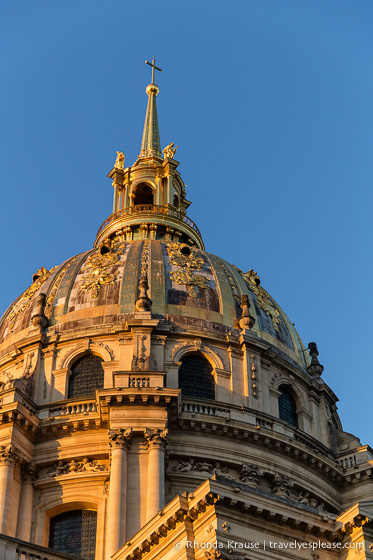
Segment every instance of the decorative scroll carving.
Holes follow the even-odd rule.
[[[171,357],[173,358],[178,350],[179,350],[184,347],[188,347],[188,346],[194,349],[195,350],[200,350],[202,346],[202,340],[198,338],[193,341],[189,340],[185,341],[174,346],[171,352]]]
[[[130,446],[130,442],[132,435],[132,428],[127,429],[121,428],[113,430],[109,430],[108,436],[109,438],[109,444],[111,448],[116,448],[121,447],[126,449]]]
[[[173,471],[179,472],[182,473],[188,473],[193,472],[198,469],[194,459],[190,459],[187,461],[180,461],[177,466],[173,466]]]
[[[275,474],[272,483],[272,492],[277,495],[283,497],[290,497],[290,488],[294,487],[294,482],[284,475],[279,474]]]
[[[251,369],[252,389],[252,393],[254,398],[258,398],[257,385],[256,368],[253,354],[250,354],[250,357],[252,361],[251,364]]]
[[[239,476],[241,481],[245,484],[249,486],[254,488],[258,488],[260,483],[261,478],[265,475],[265,471],[259,467],[253,464],[249,464],[244,462],[241,467],[240,475]]]
[[[150,355],[150,351],[151,339],[150,334],[148,335],[141,332],[134,332],[133,342],[134,346],[134,351],[133,358],[131,363],[131,367],[132,371],[149,371]]]
[[[32,462],[28,462],[21,465],[21,478],[23,482],[31,482],[35,481],[38,477],[38,475],[37,470],[35,466]]]
[[[108,271],[119,259],[120,255],[122,255],[126,247],[126,243],[122,243],[116,247],[118,248],[108,250],[102,254],[95,254],[89,257],[82,270],[84,274],[81,285],[81,288],[87,290],[92,290],[92,297],[97,298],[102,285],[111,284],[118,280],[118,276]]]
[[[206,462],[197,462],[192,458],[185,461],[179,461],[178,465],[174,466],[173,469],[174,472],[185,473],[198,472],[207,473],[209,477],[215,475],[218,477],[220,477],[231,480],[238,480],[229,474],[227,466],[222,467],[219,461],[213,464]]]
[[[88,458],[83,458],[82,461],[76,462],[78,461],[73,460],[69,462],[60,461],[53,467],[47,472],[47,478],[54,478],[63,475],[85,472],[100,472],[108,470],[108,466],[104,464],[100,464],[95,461]]]
[[[94,346],[96,345],[101,347],[107,351],[110,356],[113,361],[115,356],[114,354],[114,351],[107,345],[102,342],[97,342],[95,341],[92,346]]]
[[[227,533],[230,533],[231,528],[230,524],[226,521],[222,524],[223,531]]]
[[[7,445],[0,446],[0,465],[6,465],[15,466],[19,459],[18,454],[17,456],[18,449],[14,448],[11,444]]]
[[[82,351],[95,350],[100,354],[102,358],[106,361],[114,360],[115,356],[113,349],[109,346],[103,342],[98,342],[95,340],[91,340],[88,336],[84,340],[76,344],[71,348],[64,353],[58,361],[58,368],[61,369],[68,366],[73,356],[82,353]],[[99,351],[97,347],[101,348],[105,352]],[[104,353],[107,352],[107,355]]]
[[[309,505],[309,492],[304,492],[300,491],[296,501],[301,504],[308,505]]]
[[[162,430],[157,428],[150,429],[146,428],[144,430],[144,434],[147,446],[148,449],[155,448],[160,448],[165,449],[167,445],[168,431],[167,429]]]
[[[203,289],[208,287],[209,280],[204,276],[196,273],[196,271],[200,271],[204,265],[204,259],[197,249],[186,244],[185,243],[181,244],[175,242],[167,244],[167,248],[171,264],[180,268],[178,270],[170,272],[170,277],[176,284],[185,285],[189,287],[189,295],[192,297],[198,297],[198,292],[195,287]]]
[[[31,286],[23,293],[19,301],[14,305],[12,310],[7,319],[10,325],[10,329],[13,330],[17,317],[27,309],[28,309],[31,304],[31,301],[36,292],[39,290],[42,285],[49,277],[55,269],[56,267],[52,268],[49,272],[45,267],[41,267],[33,276],[33,282]]]
[[[236,269],[244,279],[249,288],[256,296],[256,300],[258,307],[262,309],[267,315],[271,317],[273,328],[279,333],[279,324],[281,324],[282,320],[279,312],[271,301],[269,295],[260,285],[260,279],[256,272],[252,269],[245,273],[242,270],[235,266]]]

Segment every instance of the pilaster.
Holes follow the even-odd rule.
[[[12,503],[12,496],[13,484],[14,468],[19,459],[15,449],[11,444],[0,447],[0,533],[7,534],[9,524],[9,520],[11,516],[11,508],[19,506]]]
[[[126,520],[127,510],[126,506],[127,496],[127,452],[132,434],[132,429],[127,429],[119,428],[115,430],[110,430],[108,436],[111,449],[111,466],[107,524],[107,533],[106,552],[107,557],[112,556],[124,543],[126,539]]]
[[[157,514],[164,506],[165,494],[165,450],[167,445],[168,429],[163,430],[155,428],[151,429],[145,428],[144,433],[148,451],[148,478],[147,501],[147,521]]]

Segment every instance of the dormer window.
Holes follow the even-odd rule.
[[[75,362],[71,368],[71,376],[69,382],[68,398],[88,397],[94,395],[96,390],[104,387],[104,371],[102,365],[103,360],[99,356],[93,355],[86,355]]]
[[[290,392],[287,387],[283,386],[279,388],[280,394],[278,403],[279,405],[279,418],[287,422],[298,429],[298,421],[297,408],[295,400]]]
[[[215,381],[212,372],[212,368],[209,362],[203,357],[197,354],[191,354],[183,357],[181,361],[181,366],[179,372],[179,386],[182,390],[182,398],[188,398],[215,399]]]

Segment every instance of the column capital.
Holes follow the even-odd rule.
[[[109,444],[112,449],[121,448],[128,449],[130,445],[130,441],[132,436],[132,428],[127,429],[121,428],[110,430],[108,432]]]
[[[168,431],[167,429],[151,428],[153,429],[144,428],[144,435],[146,442],[148,450],[153,448],[160,449],[165,449],[167,445]]]
[[[0,446],[0,466],[2,465],[6,465],[15,466],[16,464],[19,460],[17,453],[18,450],[15,448],[10,444],[6,445]]]

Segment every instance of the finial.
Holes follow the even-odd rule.
[[[139,286],[139,293],[140,291],[139,297],[135,302],[136,310],[140,312],[147,312],[151,310],[152,300],[148,297],[147,293],[149,289],[148,280],[147,274],[142,274],[140,279]]]
[[[35,310],[31,318],[31,321],[34,327],[38,326],[43,329],[47,327],[48,323],[48,319],[45,315],[44,310],[45,312],[46,300],[46,293],[40,293],[37,299]]]
[[[253,327],[255,323],[255,319],[251,316],[249,311],[250,305],[248,295],[244,294],[242,295],[241,296],[241,303],[240,305],[242,309],[242,314],[238,321],[240,327],[244,332],[246,329],[250,329]]]
[[[163,70],[156,66],[155,65],[155,57],[153,56],[152,62],[146,61],[144,62],[147,64],[152,67],[152,76],[151,83],[153,86],[154,82],[154,71],[155,69],[161,72]]]
[[[308,346],[309,353],[311,357],[311,362],[309,366],[307,368],[309,372],[312,376],[317,377],[321,376],[322,373],[325,367],[321,365],[318,359],[319,352],[318,351],[317,344],[314,342],[310,342]]]
[[[146,92],[148,96],[148,103],[147,107],[140,153],[140,157],[146,157],[153,156],[162,158],[158,121],[156,102],[156,97],[159,92],[159,88],[154,82],[154,70],[162,71],[155,64],[155,58],[154,56],[152,62],[146,61],[144,62],[152,67],[152,81],[146,88]]]

